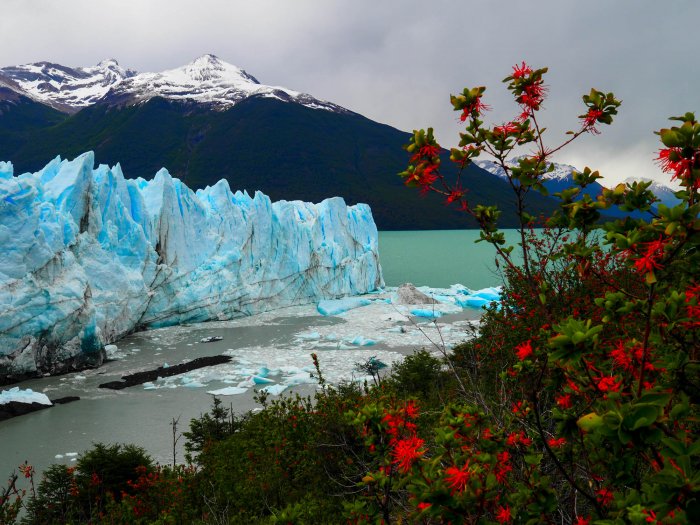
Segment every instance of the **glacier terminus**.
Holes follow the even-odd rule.
[[[370,292],[384,286],[379,260],[377,230],[368,205],[347,206],[338,196],[317,204],[281,201],[272,203],[263,193],[232,192],[226,180],[194,192],[162,168],[152,180],[126,179],[119,165],[95,167],[94,153],[88,152],[71,161],[57,158],[37,173],[14,174],[11,162],[0,163],[0,383],[41,374],[50,374],[102,364],[105,346],[134,331],[186,323],[232,319],[282,307]]]

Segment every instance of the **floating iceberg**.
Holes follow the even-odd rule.
[[[442,316],[443,312],[438,309],[426,309],[416,308],[411,310],[410,311],[411,315],[421,317],[435,319],[433,318],[438,318]]]
[[[0,391],[0,405],[13,402],[28,403],[37,403],[45,405],[53,405],[46,394],[35,392],[31,389],[26,389],[22,390],[18,387],[14,387],[7,390]]]
[[[324,300],[320,301],[317,307],[319,313],[325,316],[333,316],[338,315],[352,309],[369,305],[372,301],[365,298],[357,297],[345,297],[347,298],[338,299]]]
[[[39,172],[13,176],[9,162],[0,167],[0,376],[48,373],[102,363],[104,346],[135,330],[211,320],[225,320],[292,305],[370,292],[384,285],[379,264],[377,231],[368,205],[347,206],[341,198],[328,199],[318,204],[282,201],[274,203],[261,193],[232,192],[225,180],[195,193],[162,168],[151,181],[125,179],[119,165],[94,168],[94,155],[90,151],[71,161],[55,159]]]

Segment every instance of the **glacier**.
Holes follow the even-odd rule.
[[[105,346],[134,331],[187,323],[231,319],[288,306],[367,293],[384,287],[378,253],[378,234],[368,205],[347,206],[338,196],[317,204],[281,201],[273,203],[262,193],[233,192],[225,180],[195,192],[162,168],[152,180],[125,178],[120,166],[95,165],[94,153],[88,152],[70,161],[57,157],[38,172],[14,176],[11,162],[0,163],[0,382],[47,373],[51,374],[101,364],[105,356]]]

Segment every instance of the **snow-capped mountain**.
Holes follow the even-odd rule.
[[[74,111],[98,103],[123,106],[135,105],[157,97],[203,105],[216,110],[224,110],[249,97],[257,96],[295,102],[307,107],[342,112],[348,111],[340,106],[314,98],[310,95],[282,87],[265,85],[239,67],[226,62],[211,54],[206,54],[181,67],[156,73],[138,73],[132,70],[123,68],[113,59],[100,62],[97,66],[85,68],[71,68],[47,62],[0,68],[0,79],[4,77],[15,82],[37,100],[63,111]]]
[[[0,79],[4,78],[14,82],[34,99],[62,111],[71,112],[93,104],[103,98],[111,88],[122,81],[135,75],[135,71],[122,68],[115,59],[107,59],[92,67],[79,67],[73,68],[49,62],[41,62],[23,65],[0,68]]]
[[[553,163],[554,170],[543,175],[543,184],[550,194],[560,192],[574,185],[573,178],[573,173],[578,170],[573,166],[565,164]],[[677,205],[680,201],[673,195],[676,190],[657,181],[653,181],[649,188],[662,203],[670,207]],[[491,160],[476,160],[475,164],[488,172],[506,180],[505,172],[501,166]],[[603,186],[595,181],[585,189],[578,198],[582,198],[583,194],[587,194],[594,199],[602,192]],[[642,212],[625,212],[614,206],[605,212],[613,216],[623,216],[630,215],[634,217],[645,217]],[[520,156],[507,161],[508,166],[517,166]],[[631,183],[642,179],[628,178],[623,183]]]
[[[577,170],[575,167],[567,164],[552,163],[554,167],[554,170],[545,174],[544,179],[548,181],[570,181],[572,173]],[[493,161],[487,160],[477,160],[473,163],[492,174],[504,179],[506,179],[506,175],[504,170],[500,165]],[[525,156],[517,156],[505,162],[510,166],[517,166],[519,160]]]

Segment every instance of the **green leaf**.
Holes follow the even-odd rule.
[[[577,422],[578,427],[582,429],[585,432],[589,432],[593,431],[602,426],[604,422],[603,417],[593,412],[580,417]]]

